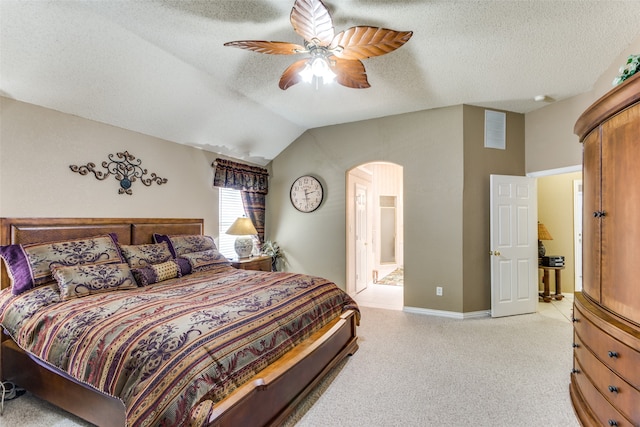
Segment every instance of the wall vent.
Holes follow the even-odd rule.
[[[499,149],[506,150],[506,113],[488,110],[485,110],[485,138],[484,147],[487,148]]]

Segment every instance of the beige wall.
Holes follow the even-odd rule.
[[[558,102],[552,103],[525,115],[526,169],[527,173],[563,168],[582,164],[582,147],[573,131],[574,124],[585,109],[611,89],[613,80],[619,73],[620,66],[625,64],[629,54],[640,54],[640,36],[633,41],[629,48],[622,52],[618,57],[586,93]]]
[[[268,198],[267,234],[279,242],[286,252],[290,270],[325,276],[344,287],[346,277],[345,250],[345,172],[354,166],[373,161],[385,161],[402,165],[404,172],[404,258],[405,271],[404,304],[408,307],[457,312],[489,309],[490,293],[486,236],[488,232],[488,173],[524,173],[524,139],[522,114],[508,113],[508,151],[484,149],[484,108],[456,106],[310,130],[293,143],[270,164],[273,172]],[[313,174],[322,180],[326,193],[322,207],[307,215],[296,211],[288,201],[288,191],[294,179],[303,174]],[[436,297],[435,286],[444,287],[443,297]],[[467,167],[471,170],[469,179],[464,173]]]
[[[462,106],[457,106],[309,130],[279,155],[271,164],[273,173],[267,203],[267,233],[280,243],[287,254],[289,269],[327,277],[344,288],[346,278],[345,251],[345,198],[346,172],[354,166],[374,161],[394,162],[404,168],[405,283],[414,284],[405,288],[405,304],[418,307],[436,307],[461,310],[460,298],[462,282],[461,207],[463,167],[462,156]],[[297,211],[289,203],[288,194],[292,181],[302,174],[313,174],[321,179],[327,193],[324,202],[317,211],[306,215]],[[435,302],[435,286],[439,283],[449,286],[444,296]]]
[[[544,224],[554,239],[549,241],[543,241],[547,255],[565,255],[565,268],[561,274],[563,292],[573,292],[575,283],[574,229],[574,209],[573,180],[582,180],[582,172],[577,172],[537,178],[538,196],[538,220]],[[551,279],[551,289],[554,290],[554,279]]]
[[[490,281],[491,277],[491,263],[488,255],[490,240],[490,174],[523,176],[525,163],[524,124],[524,115],[507,112],[507,139],[506,150],[488,149],[484,148],[484,108],[464,106],[464,209],[463,225],[464,235],[464,285],[463,312],[471,312],[490,309],[491,303]]]
[[[218,192],[212,186],[212,164],[215,154],[33,105],[0,97],[0,116],[2,124],[0,131],[0,217],[168,217],[205,218],[205,233],[218,237]],[[133,195],[118,194],[119,183],[112,177],[100,182],[92,175],[82,176],[69,170],[69,165],[83,165],[93,161],[101,171],[100,164],[111,154],[126,151],[142,160],[142,166],[169,180],[166,184],[146,187],[139,180],[132,185]]]

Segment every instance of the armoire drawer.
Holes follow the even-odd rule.
[[[590,381],[609,402],[626,417],[636,425],[640,425],[640,392],[609,369],[598,359],[594,356],[588,348],[583,343],[577,333],[574,335],[574,356],[582,368],[582,374],[587,376]]]
[[[638,389],[640,389],[640,353],[617,340],[606,333],[589,321],[589,318],[581,310],[580,306],[574,305],[574,329],[584,344],[606,365],[633,386]]]
[[[589,406],[594,416],[598,419],[602,426],[636,427],[627,419],[612,405],[611,405],[589,380],[578,360],[574,359],[574,366],[577,371],[572,374],[575,382],[580,392]]]

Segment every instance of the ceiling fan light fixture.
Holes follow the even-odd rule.
[[[308,60],[304,68],[299,73],[303,81],[307,83],[317,82],[321,79],[323,84],[330,84],[335,80],[336,74],[331,70],[330,66],[329,59],[322,55],[315,55]]]
[[[412,37],[413,31],[396,31],[380,27],[356,26],[335,34],[331,15],[322,0],[295,0],[294,6],[291,12],[290,20],[295,32],[304,39],[304,47],[294,43],[273,41],[245,40],[228,42],[223,45],[267,54],[290,55],[308,53],[311,58],[299,60],[287,67],[280,78],[279,87],[284,90],[300,82],[315,83],[317,88],[320,78],[325,85],[336,81],[342,86],[361,89],[370,87],[363,64],[361,60],[390,53],[403,45]]]

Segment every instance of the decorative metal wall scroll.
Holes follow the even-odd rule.
[[[159,177],[155,173],[151,173],[150,177],[144,177],[148,173],[147,169],[143,169],[140,165],[142,161],[126,151],[115,154],[119,160],[115,159],[113,154],[108,155],[109,161],[103,161],[102,166],[106,171],[95,170],[96,165],[90,162],[82,166],[70,165],[71,170],[85,176],[90,172],[99,180],[103,180],[112,175],[119,181],[120,185],[118,193],[132,195],[131,185],[138,179],[146,186],[150,186],[154,182],[160,185],[167,183],[168,179]]]

